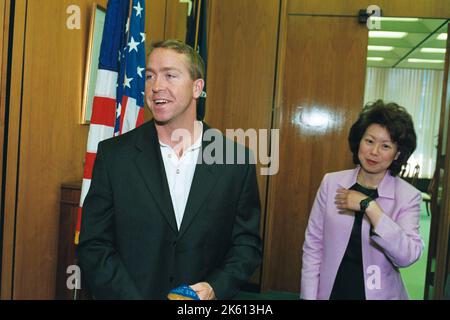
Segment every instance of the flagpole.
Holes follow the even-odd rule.
[[[201,12],[202,0],[198,0],[199,2],[199,4],[197,9],[197,13],[196,30],[195,41],[194,46],[195,44],[194,49],[197,50],[198,42],[199,31],[200,17]]]
[[[129,9],[127,22],[129,27],[130,27],[131,15],[132,15],[133,5],[133,0],[129,0]],[[129,29],[127,34],[126,32],[126,35],[127,39],[126,40],[128,44],[129,38],[129,33],[130,35]]]

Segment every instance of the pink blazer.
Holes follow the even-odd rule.
[[[364,216],[362,226],[362,252],[366,299],[408,299],[408,295],[401,278],[398,268],[409,266],[420,258],[423,250],[423,242],[419,233],[419,222],[421,195],[419,191],[399,177],[392,177],[388,171],[378,187],[379,196],[376,201],[384,213],[376,229],[373,229],[374,234],[370,235],[370,221]],[[346,249],[350,236],[354,220],[354,214],[340,214],[333,201],[338,187],[350,188],[356,181],[360,166],[354,169],[326,174],[323,179],[312,208],[305,234],[305,241],[303,247],[301,282],[301,298],[306,299],[329,299],[337,272]]]

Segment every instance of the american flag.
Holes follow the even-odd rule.
[[[93,168],[96,156],[98,143],[102,140],[128,132],[143,123],[144,107],[145,72],[146,65],[145,46],[145,0],[132,0],[130,8],[130,0],[109,0],[107,8],[100,53],[96,85],[92,109],[85,161],[84,174],[76,229],[75,244],[78,244],[81,222],[83,203],[90,186]]]

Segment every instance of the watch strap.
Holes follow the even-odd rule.
[[[360,206],[361,212],[365,212],[371,201],[373,201],[373,198],[369,197],[366,198],[360,201]]]

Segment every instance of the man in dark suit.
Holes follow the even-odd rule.
[[[204,86],[204,67],[201,57],[190,47],[178,41],[169,40],[153,44],[149,57],[146,73],[146,101],[153,114],[153,120],[121,136],[99,143],[90,189],[84,202],[78,257],[88,287],[96,299],[165,299],[170,290],[182,284],[188,284],[203,299],[230,299],[250,277],[261,261],[261,240],[259,234],[260,204],[254,162],[250,161],[250,151],[224,138],[222,147],[209,154],[204,151],[213,149],[205,134],[210,130],[206,124],[196,120],[196,105]],[[230,163],[230,145],[234,155],[245,152],[246,164]],[[223,153],[222,158],[212,163],[205,155],[216,160]]]

